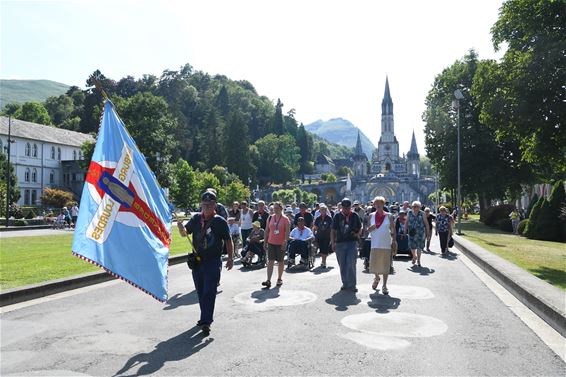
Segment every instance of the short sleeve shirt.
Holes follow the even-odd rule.
[[[205,259],[220,258],[224,247],[224,242],[231,240],[228,224],[224,218],[218,215],[217,215],[205,222],[201,214],[195,214],[185,226],[186,232],[193,235],[193,244],[201,258]]]
[[[304,227],[302,230],[297,227],[292,230],[290,234],[290,238],[296,239],[299,240],[306,240],[312,237],[312,232],[310,228]]]
[[[256,211],[253,215],[252,221],[259,221],[260,223],[260,227],[265,230],[266,228],[267,220],[269,216],[269,213],[266,211],[265,210],[262,214],[258,211]]]
[[[313,224],[313,215],[309,212],[305,212],[305,214],[304,215],[300,212],[296,214],[294,218],[294,225],[297,225],[298,221],[298,218],[303,217],[305,221],[305,226],[311,228]]]
[[[347,217],[341,212],[336,213],[333,219],[332,227],[336,232],[336,241],[338,242],[357,241],[357,234],[362,226],[361,221],[359,217],[356,213],[352,211]]]
[[[315,220],[314,224],[317,228],[317,237],[320,238],[329,238],[332,225],[332,217],[328,215],[325,215],[324,218],[322,216],[318,216]]]
[[[283,245],[286,241],[285,236],[285,232],[286,226],[290,226],[290,220],[286,216],[282,214],[281,216],[272,215],[269,219],[269,228],[268,243],[274,245]]]

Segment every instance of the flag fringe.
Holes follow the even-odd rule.
[[[72,254],[75,256],[100,268],[110,275],[127,283],[147,294],[162,303],[164,303],[168,300],[163,300],[135,283],[116,273],[96,262],[84,256],[73,251]]]

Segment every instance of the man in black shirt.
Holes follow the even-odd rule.
[[[258,204],[258,211],[254,212],[252,220],[253,222],[258,221],[260,222],[261,228],[265,230],[266,229],[267,219],[269,218],[269,214],[265,209],[265,202],[263,201],[259,201]]]
[[[205,336],[209,335],[213,317],[217,288],[222,266],[221,255],[225,244],[228,254],[228,259],[226,267],[229,271],[233,266],[233,246],[226,220],[216,213],[216,197],[213,192],[207,191],[201,195],[201,204],[202,212],[193,216],[185,226],[178,222],[179,232],[183,238],[188,234],[192,234],[194,248],[201,260],[192,271],[193,280],[198,296],[201,315],[197,325],[202,327],[202,331]]]
[[[304,220],[305,224],[306,227],[311,228],[313,224],[314,220],[313,214],[307,211],[307,207],[305,203],[300,203],[299,207],[300,211],[295,215],[294,220],[294,225],[297,226],[298,224],[298,220],[301,216]]]
[[[351,210],[351,200],[345,197],[341,202],[342,210],[334,215],[331,234],[331,242],[332,248],[335,252],[340,269],[342,284],[341,290],[350,290],[357,293],[356,282],[357,243],[362,227],[362,223],[357,213]]]

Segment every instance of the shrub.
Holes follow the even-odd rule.
[[[536,192],[531,199],[527,208],[526,217],[527,218],[529,218],[534,206],[537,202],[539,199],[538,195]]]
[[[533,207],[529,217],[529,221],[527,226],[525,230],[525,235],[530,239],[534,239],[535,237],[535,231],[536,225],[540,212],[542,206],[545,201],[545,197],[540,197]]]
[[[73,201],[73,197],[72,193],[58,189],[56,189],[45,187],[43,190],[43,194],[41,199],[43,204],[47,206],[52,206],[60,209],[61,208],[68,205],[68,203]]]
[[[504,219],[501,219],[497,221],[497,228],[503,231],[512,233],[511,232],[513,231],[512,224],[511,220],[508,218]]]
[[[525,235],[525,231],[529,221],[529,219],[524,219],[520,221],[518,228],[518,233],[521,235]]]
[[[25,226],[27,225],[27,221],[23,220],[16,220],[14,223],[15,226]]]
[[[498,227],[499,220],[505,219],[509,219],[509,214],[514,210],[515,206],[508,204],[504,204],[502,205],[492,206],[486,209],[484,218],[483,219],[484,224],[490,226],[494,227]]]
[[[38,216],[36,214],[33,210],[29,210],[24,218],[27,219],[33,219]]]

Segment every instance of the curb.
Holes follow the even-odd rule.
[[[116,279],[116,278],[104,271],[100,271],[81,275],[75,277],[58,279],[49,281],[42,283],[15,288],[4,291],[0,293],[0,307],[14,304],[43,297],[50,295],[75,289]],[[187,254],[173,256],[169,258],[169,266],[186,262]]]
[[[8,229],[4,226],[0,226],[0,232],[15,231],[31,230],[42,229],[50,229],[54,226],[50,225],[27,225],[23,226],[8,226]]]
[[[482,248],[478,245],[459,236],[455,235],[453,237],[455,244],[462,252],[526,306],[563,336],[566,337],[566,294],[560,289],[555,287],[531,274],[525,270]]]

